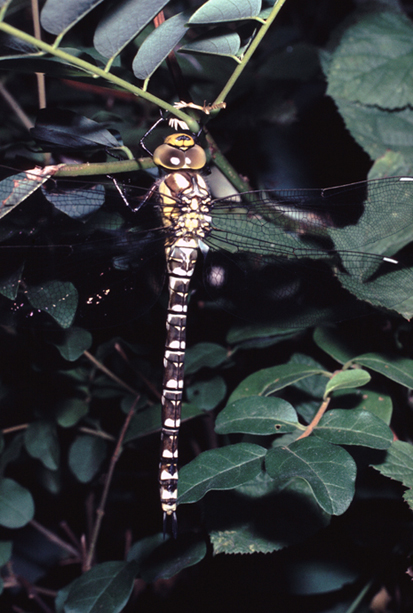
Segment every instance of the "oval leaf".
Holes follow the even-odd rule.
[[[86,435],[81,435],[76,438],[70,449],[69,456],[69,465],[73,473],[80,482],[85,483],[90,481],[95,476],[106,456],[107,446],[106,442],[99,437]]]
[[[354,362],[377,372],[394,381],[399,384],[409,388],[413,388],[413,360],[396,356],[390,356],[373,353],[369,353],[354,358]]]
[[[188,18],[188,13],[183,12],[167,20],[158,27],[145,39],[140,48],[133,61],[132,68],[135,76],[139,79],[143,80],[151,76],[185,35],[187,31],[186,25]]]
[[[289,363],[258,371],[247,377],[234,391],[230,397],[229,402],[233,402],[241,398],[256,395],[269,395],[302,379],[317,374],[326,374],[323,369],[303,364],[295,364]]]
[[[27,287],[26,295],[30,303],[34,309],[47,313],[64,329],[69,328],[73,322],[76,312],[78,304],[78,294],[77,290],[71,282],[54,281],[44,283],[41,287]]]
[[[48,32],[57,35],[62,33],[74,25],[96,6],[100,4],[103,0],[66,0],[63,2],[60,0],[47,0],[41,12],[41,26]]]
[[[0,481],[0,525],[9,528],[20,528],[28,523],[34,517],[34,502],[31,493],[12,479],[5,478]]]
[[[91,345],[93,340],[92,336],[88,331],[81,328],[72,327],[65,333],[63,342],[55,345],[64,359],[71,361],[76,361]]]
[[[29,425],[25,432],[24,438],[26,449],[31,456],[41,461],[45,467],[51,470],[57,470],[59,466],[60,452],[55,425],[47,421],[37,421]]]
[[[214,377],[213,379],[206,381],[200,381],[195,383],[187,388],[188,401],[203,410],[210,410],[214,408],[222,401],[226,394],[226,385],[224,379],[221,377]]]
[[[292,443],[289,447],[271,449],[268,453],[266,459],[266,468],[268,473],[275,481],[281,485],[295,478],[302,478],[309,484],[320,507],[329,514],[338,515],[344,513],[350,504],[354,496],[356,472],[356,465],[352,457],[341,447],[327,443],[315,437],[308,437]]]
[[[25,200],[38,189],[59,170],[59,166],[55,165],[42,168],[31,169],[21,173],[10,176],[0,182],[0,200],[1,204],[0,211],[0,218],[4,217],[18,205]]]
[[[99,564],[74,581],[67,593],[67,598],[64,604],[64,613],[120,613],[126,604],[132,591],[137,568],[135,563],[112,561]]]
[[[193,15],[189,21],[190,25],[201,24],[218,23],[232,21],[255,18],[260,13],[262,4],[261,0],[238,0],[235,2],[232,0],[209,0],[202,5]]]
[[[179,483],[179,503],[190,503],[198,501],[210,490],[222,490],[233,489],[252,479],[260,472],[262,460],[266,453],[265,448],[253,444],[241,443],[219,449],[203,452],[194,460],[181,469]]]
[[[389,427],[379,418],[368,411],[361,409],[354,409],[350,410],[342,409],[335,409],[327,412],[322,418],[314,431],[315,435],[322,439],[335,444],[359,445],[377,449],[387,449],[391,444],[393,440],[393,434]]]
[[[283,399],[270,397],[252,396],[253,397],[244,398],[228,405],[221,411],[216,420],[215,430],[218,434],[241,433],[260,435],[271,435],[279,433],[292,432],[296,430],[299,425],[297,414],[293,406]]]
[[[331,378],[327,384],[325,390],[325,396],[329,395],[333,390],[348,389],[359,387],[367,384],[372,379],[368,372],[361,369],[349,369],[351,370],[340,371]]]
[[[210,368],[215,368],[219,366],[228,359],[228,354],[226,349],[220,345],[213,343],[203,342],[205,343],[199,343],[188,349],[186,353],[185,362],[185,375],[192,374],[205,367]]]
[[[218,55],[223,56],[236,57],[241,47],[241,39],[237,33],[230,33],[203,39],[202,39],[186,45],[179,50],[192,53],[200,53],[212,55]]]
[[[132,40],[138,35],[141,31],[162,9],[167,4],[169,0],[152,0],[149,2],[146,0],[125,0],[120,3],[118,2],[114,3],[97,27],[94,38],[94,45],[97,51],[107,58],[113,58]]]

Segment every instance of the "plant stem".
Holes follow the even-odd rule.
[[[242,59],[235,69],[233,73],[223,89],[216,99],[214,104],[224,102],[226,98],[240,76],[247,64],[268,30],[286,0],[279,0],[275,4],[269,16],[264,23],[248,48]]]
[[[314,417],[303,433],[295,440],[298,440],[304,438],[310,435],[318,424],[327,409],[330,402],[331,398],[327,398],[322,404]]]
[[[196,133],[199,129],[197,122],[189,115],[177,109],[163,100],[133,85],[111,73],[108,72],[90,63],[60,49],[46,43],[4,22],[0,22],[0,30],[25,42],[44,52],[61,59],[68,64],[76,67],[88,74],[94,77],[100,77],[113,84],[121,88],[147,100],[152,103],[168,111],[180,119],[186,122],[192,132]],[[36,53],[31,56],[36,58]]]
[[[100,370],[117,383],[129,392],[135,396],[139,396],[139,392],[135,390],[118,377],[111,371],[100,362],[91,354],[87,351],[84,351],[84,355]]]
[[[88,553],[82,570],[86,571],[90,569],[92,564],[98,537],[105,510],[106,502],[116,463],[122,451],[122,444],[130,422],[135,412],[136,401],[128,413],[119,436],[118,441],[111,459],[109,469],[105,481],[104,488],[99,506],[96,512],[96,521],[92,533],[91,541]]]

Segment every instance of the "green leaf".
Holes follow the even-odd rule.
[[[96,6],[102,2],[102,0],[65,0],[63,4],[60,0],[47,0],[41,12],[41,26],[48,32],[57,35],[67,30],[78,22],[89,12]]]
[[[65,332],[64,340],[55,344],[63,358],[69,361],[76,361],[85,351],[89,349],[93,341],[93,337],[88,331],[81,328],[73,327]]]
[[[247,377],[232,393],[228,402],[230,403],[241,398],[256,395],[269,395],[306,377],[319,374],[326,374],[323,369],[303,364],[295,364],[289,363],[258,371]]]
[[[207,381],[199,381],[187,387],[186,391],[189,402],[206,411],[214,408],[224,399],[227,390],[225,382],[222,377],[217,376]]]
[[[10,559],[12,554],[13,541],[0,541],[0,567],[4,566]]]
[[[376,107],[366,106],[341,99],[336,99],[335,102],[348,130],[356,141],[369,155],[372,159],[376,159],[386,154],[388,150],[400,152],[409,164],[412,158],[413,134],[413,111],[409,108],[389,111]]]
[[[55,425],[51,422],[47,421],[37,421],[30,424],[26,430],[24,436],[25,446],[28,453],[33,457],[40,460],[45,467],[53,471],[59,469],[60,451]]]
[[[357,445],[364,446],[376,449],[386,449],[391,445],[393,438],[393,434],[390,428],[379,418],[365,410],[359,409],[334,409],[329,411],[324,415],[315,429],[314,434],[320,438],[334,444],[353,445]]]
[[[409,443],[397,440],[392,443],[387,452],[386,458],[382,464],[371,465],[383,475],[392,479],[400,482],[409,489],[404,493],[404,498],[413,511],[413,446]]]
[[[154,551],[149,554],[141,551],[138,552],[137,561],[141,569],[139,574],[142,579],[147,582],[154,582],[160,579],[166,580],[172,578],[184,569],[197,564],[206,556],[207,550],[205,541],[197,535],[182,533],[177,540],[174,539],[162,540]],[[154,537],[158,540],[161,535]]]
[[[143,29],[163,8],[170,0],[152,0],[149,2],[146,0],[123,0],[121,3],[117,2],[111,6],[97,27],[94,36],[94,45],[97,51],[107,58],[112,58],[119,54],[125,46],[137,36]]]
[[[204,452],[180,470],[178,503],[190,503],[198,501],[210,490],[223,490],[232,489],[252,479],[260,472],[262,461],[266,451],[263,447],[257,445],[245,443],[241,443]]]
[[[214,553],[236,553],[249,554],[257,552],[268,553],[308,539],[310,535],[318,531],[329,523],[331,516],[324,512],[317,503],[309,486],[303,479],[295,479],[279,492],[267,473],[259,473],[253,480],[231,492],[211,492],[204,504],[208,532],[214,548]]]
[[[20,528],[26,525],[34,517],[34,502],[31,493],[26,489],[21,486],[12,479],[5,478],[0,480],[0,525],[9,528]]]
[[[59,425],[64,428],[70,428],[79,422],[89,411],[89,405],[86,401],[79,398],[68,398],[57,404],[56,420]]]
[[[367,384],[372,379],[368,372],[361,369],[350,369],[348,370],[337,372],[328,382],[325,389],[325,397],[335,390],[356,388]]]
[[[329,327],[319,327],[314,330],[313,338],[314,342],[324,351],[338,362],[344,364],[349,361],[354,355],[354,351],[352,348],[348,338],[343,338],[336,329]]]
[[[153,31],[144,41],[140,47],[133,61],[132,67],[135,77],[143,80],[150,77],[185,35],[188,29],[186,26],[189,14],[188,12],[182,12],[168,19]]]
[[[4,217],[36,191],[56,173],[59,169],[58,165],[48,166],[42,168],[34,168],[21,173],[12,175],[4,179],[0,183],[0,200],[2,204],[0,211],[0,219]]]
[[[413,388],[413,360],[407,358],[403,358],[396,355],[384,355],[377,353],[368,353],[354,358],[353,361],[383,375],[393,381],[409,388]]]
[[[413,173],[413,159],[407,161],[403,155],[399,152],[388,150],[387,152],[375,161],[368,174],[368,179],[371,180],[391,176],[411,176]]]
[[[212,55],[216,55],[232,57],[236,57],[241,47],[241,39],[237,33],[233,32],[208,38],[200,39],[191,43],[181,47],[180,52],[198,53]]]
[[[388,425],[390,424],[393,411],[393,404],[390,396],[369,389],[358,392],[360,393],[360,401],[357,408],[368,411],[383,421]]]
[[[295,431],[299,425],[297,414],[293,406],[283,399],[271,397],[252,396],[247,398],[240,399],[226,406],[219,414],[216,420],[215,430],[218,434],[241,433],[260,435],[270,435]]]
[[[356,471],[356,465],[353,459],[345,450],[338,446],[332,445],[314,437],[309,437],[295,441],[288,447],[280,447],[272,449],[268,452],[265,463],[268,474],[280,485],[296,478],[302,478],[308,483],[320,507],[329,514],[338,515],[344,513],[350,504],[354,495]]]
[[[411,72],[411,66],[413,62],[413,26],[409,18],[400,12],[387,11],[367,15],[358,19],[356,24],[346,30],[338,47],[333,54],[329,67],[327,94],[333,97],[394,110],[413,104],[413,76]]]
[[[220,345],[213,343],[203,342],[205,343],[199,343],[187,349],[185,360],[185,375],[193,374],[202,368],[215,368],[219,366],[228,359],[228,354],[226,349]]]
[[[26,293],[28,299],[33,308],[44,312],[48,314],[64,329],[68,328],[72,325],[76,312],[78,304],[78,292],[72,283],[68,282],[49,281],[38,287],[28,287]]]
[[[258,346],[259,347],[271,345],[297,335],[297,329],[280,328],[273,324],[250,324],[248,325],[234,325],[229,331],[226,338],[227,342],[232,345],[241,344],[247,348]]]
[[[64,613],[120,613],[126,605],[132,591],[137,570],[135,563],[131,563],[116,561],[111,561],[97,565],[74,581],[70,586],[64,606]]]
[[[231,0],[208,0],[194,13],[188,23],[194,25],[225,22],[248,19],[258,16],[261,10],[261,0],[238,0],[234,2]]]
[[[70,468],[78,480],[83,483],[86,483],[93,479],[93,478],[99,470],[102,463],[105,460],[107,451],[107,444],[103,439],[96,436],[84,435],[80,435],[75,440],[71,446],[68,460]]]

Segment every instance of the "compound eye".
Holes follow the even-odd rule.
[[[186,166],[193,170],[197,170],[203,168],[206,163],[206,156],[205,152],[202,147],[198,145],[194,145],[189,149],[185,152],[185,162]]]
[[[155,164],[164,168],[171,170],[181,169],[185,164],[187,155],[180,150],[170,145],[164,143],[156,148],[153,155],[153,159]]]

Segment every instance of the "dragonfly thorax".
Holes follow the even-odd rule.
[[[172,239],[185,238],[189,240],[194,238],[203,239],[210,231],[211,218],[209,214],[211,199],[208,187],[202,176],[198,173],[188,171],[169,173],[161,182],[158,189],[162,205],[163,224],[170,232]]]

